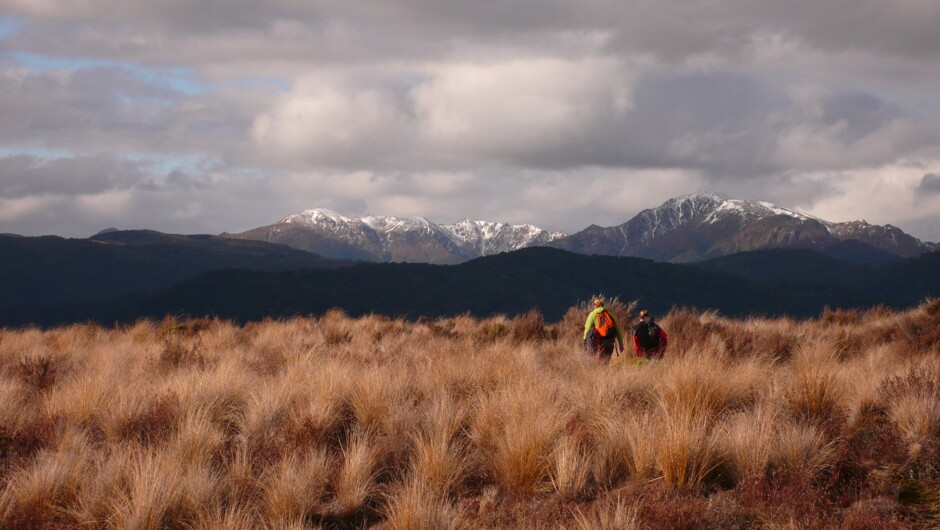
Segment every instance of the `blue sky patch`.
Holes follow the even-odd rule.
[[[31,156],[45,160],[74,157],[79,155],[69,150],[59,149],[37,148],[32,149],[28,148],[6,147],[0,147],[0,158],[4,158],[22,155],[26,155]]]
[[[157,86],[163,86],[188,95],[197,95],[210,93],[212,86],[199,80],[194,70],[189,68],[150,68],[134,64],[115,61],[95,59],[59,57],[23,52],[14,52],[9,54],[17,63],[32,70],[41,72],[56,70],[68,70],[73,71],[97,68],[121,68],[128,72],[140,81]]]
[[[12,17],[0,17],[0,41],[19,32],[20,28],[25,25],[25,23]]]

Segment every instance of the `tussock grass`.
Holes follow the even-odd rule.
[[[385,516],[389,527],[404,530],[468,530],[475,527],[468,516],[466,510],[454,504],[444,496],[436,489],[424,487],[420,482],[408,482],[395,488],[385,501]]]
[[[642,528],[637,507],[631,507],[619,497],[613,502],[599,503],[586,513],[580,508],[576,509],[574,516],[575,527],[581,530],[635,530]]]
[[[366,434],[359,432],[354,435],[343,449],[341,454],[342,464],[333,486],[335,493],[335,512],[341,516],[349,516],[365,507],[374,491],[375,479],[378,474],[378,448],[374,445]]]
[[[940,515],[940,302],[931,301],[908,312],[827,310],[817,319],[727,319],[714,312],[677,309],[660,319],[670,336],[670,349],[662,361],[632,362],[628,357],[603,366],[588,359],[580,346],[585,308],[573,307],[559,323],[546,323],[538,312],[480,319],[467,315],[411,322],[375,315],[354,318],[336,309],[318,317],[236,324],[215,319],[143,321],[115,330],[86,324],[50,329],[0,330],[0,528],[498,528],[931,527]],[[625,326],[634,319],[635,305],[613,300],[608,306]]]

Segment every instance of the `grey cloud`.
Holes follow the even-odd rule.
[[[936,173],[929,173],[924,175],[917,189],[918,192],[928,194],[935,194],[940,193],[940,174]]]
[[[61,188],[26,196],[0,197],[0,231],[32,235],[52,233],[73,237],[86,237],[109,225],[124,229],[144,228],[181,233],[208,233],[235,232],[269,224],[287,215],[307,208],[327,206],[348,214],[422,215],[439,222],[453,222],[465,217],[538,224],[553,230],[577,230],[593,222],[612,224],[623,222],[638,210],[682,192],[694,178],[678,173],[655,178],[658,186],[641,195],[631,192],[641,180],[618,170],[582,170],[567,172],[523,172],[493,170],[467,174],[435,173],[293,173],[260,177],[220,167],[214,169],[210,185],[186,186],[174,181],[183,175],[145,173],[130,162],[125,167],[129,174],[121,185],[102,184],[79,195],[68,195]],[[205,181],[199,173],[187,173],[185,180]],[[65,160],[62,171],[69,172]]]
[[[125,68],[93,68],[67,72],[60,71],[38,72],[9,68],[0,73],[0,113],[5,117],[0,123],[0,142],[24,147],[53,148],[84,151],[116,150],[154,152],[202,152],[216,155],[238,151],[254,116],[265,103],[225,93],[211,96],[188,96],[177,91],[140,80]]]
[[[698,168],[718,175],[763,173],[770,170],[764,156],[775,132],[767,117],[784,109],[791,103],[781,92],[754,79],[731,73],[715,73],[684,76],[656,76],[641,80],[636,89],[634,108],[626,118],[620,164],[636,163],[653,166]]]
[[[84,34],[85,52],[139,59],[161,49],[164,55],[151,59],[174,62],[180,58],[173,53],[187,49],[186,57],[198,57],[201,49],[213,50],[212,42],[225,34],[273,36],[286,21],[298,24],[297,31],[282,36],[299,38],[309,44],[328,43],[333,36],[345,41],[347,51],[366,47],[372,56],[387,57],[389,50],[422,58],[458,40],[523,43],[525,38],[544,46],[546,35],[568,32],[603,32],[609,34],[612,52],[648,53],[671,60],[708,53],[731,55],[747,51],[753,39],[772,32],[796,37],[812,48],[837,51],[858,49],[874,55],[903,56],[919,62],[935,63],[940,46],[940,37],[935,29],[940,23],[940,8],[932,2],[858,2],[854,0],[753,2],[744,0],[721,0],[713,2],[580,1],[444,2],[437,0],[410,0],[391,2],[352,0],[343,2],[286,0],[265,2],[210,0],[198,2],[160,2],[113,0],[45,2],[44,9],[19,1],[7,0],[1,3],[8,11],[67,30],[69,24],[98,29]],[[20,42],[69,55],[67,47],[43,36],[51,27],[37,27],[35,34],[27,26]],[[260,52],[275,53],[274,59],[283,59],[283,48],[260,46]],[[248,46],[239,50],[241,55],[258,53]],[[320,57],[315,48],[309,47],[310,57]],[[341,46],[332,51],[346,57]]]
[[[936,243],[940,243],[940,224],[937,219],[936,215],[926,215],[910,220],[904,224],[901,228],[907,232],[913,234],[925,241],[930,241]]]
[[[753,75],[724,70],[694,73],[639,73],[634,80],[622,73],[628,66],[606,58],[576,60],[540,59],[445,65],[428,73],[406,94],[391,84],[376,87],[335,84],[314,77],[272,103],[269,111],[258,115],[253,125],[255,163],[281,168],[326,168],[419,171],[439,169],[468,170],[493,164],[518,168],[565,169],[594,166],[633,168],[681,168],[718,177],[772,177],[796,170],[841,169],[890,163],[903,156],[919,156],[940,140],[940,116],[914,117],[873,93],[857,91],[825,91],[809,96],[793,93]]]
[[[147,0],[0,0],[0,9],[24,22],[16,34],[0,41],[0,145],[6,152],[51,150],[80,153],[139,153],[152,157],[203,156],[218,163],[217,167],[155,172],[144,163],[82,156],[38,170],[41,161],[4,159],[0,194],[26,213],[37,197],[58,197],[55,219],[86,216],[89,230],[135,222],[168,230],[230,231],[260,225],[300,208],[326,205],[343,209],[434,216],[456,212],[522,222],[556,223],[555,228],[571,229],[580,224],[622,222],[626,216],[612,204],[593,210],[587,202],[617,195],[605,178],[631,186],[647,172],[680,172],[662,196],[705,188],[801,205],[839,192],[840,176],[861,168],[887,167],[906,159],[925,160],[924,172],[935,172],[940,155],[940,102],[934,88],[940,80],[940,4],[929,2],[686,1],[522,0],[496,2],[277,0],[151,1]],[[133,67],[34,72],[18,65],[13,52],[119,62]],[[207,93],[184,94],[158,78],[163,68],[184,67],[207,84]],[[119,192],[135,211],[93,213],[74,196]],[[291,90],[236,89],[240,80],[278,76]],[[332,183],[356,172],[373,175],[352,192]],[[931,193],[937,180],[926,178],[907,187]],[[32,218],[37,227],[52,226],[49,210]],[[155,69],[156,79],[134,74],[136,68]],[[631,204],[628,208],[653,206],[659,197]],[[817,181],[800,176],[822,172],[833,175]],[[510,199],[496,197],[492,189],[505,190]]]
[[[782,22],[785,28],[812,43],[827,50],[842,51],[849,49],[861,49],[935,63],[940,50],[940,34],[936,30],[940,22],[940,5],[935,2],[908,1],[904,2],[858,2],[854,0],[832,0],[824,2],[811,2],[803,0],[761,3],[754,13],[758,20],[774,20]]]
[[[325,206],[328,208],[346,215],[359,216],[363,215],[367,213],[367,203],[361,199],[353,199],[345,197],[337,197],[326,202]]]
[[[143,180],[144,174],[135,163],[101,155],[75,158],[47,160],[28,155],[17,155],[0,158],[0,198],[19,198],[36,195],[77,195],[94,194],[113,189],[126,189]]]
[[[642,168],[683,168],[715,175],[761,176],[799,169],[834,168],[890,162],[902,156],[916,155],[940,142],[940,116],[912,117],[876,95],[858,91],[825,93],[806,102],[754,75],[725,70],[689,74],[636,72],[630,80],[617,71],[629,68],[618,60],[598,58],[582,60],[524,60],[473,66],[445,65],[435,70],[357,78],[340,74],[311,77],[288,94],[248,90],[191,96],[144,82],[122,68],[87,69],[71,73],[19,73],[10,68],[0,79],[0,109],[10,118],[0,123],[0,141],[13,145],[85,150],[197,153],[227,161],[261,168],[406,170],[469,169],[493,163],[524,168],[560,169],[590,166]],[[450,128],[456,116],[463,122],[453,135],[436,126],[436,115]],[[621,96],[630,100],[624,108],[617,105]]]
[[[847,140],[856,140],[878,130],[892,120],[900,118],[904,115],[899,108],[880,99],[874,95],[858,92],[837,94],[823,101],[823,110],[822,121],[829,125],[844,121],[847,127],[845,131]]]

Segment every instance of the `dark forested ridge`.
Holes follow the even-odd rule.
[[[72,304],[134,292],[161,289],[209,271],[230,268],[277,270],[344,266],[350,263],[324,259],[317,255],[283,246],[255,241],[237,240],[207,235],[177,235],[145,230],[105,232],[87,239],[68,239],[55,236],[31,237],[0,235],[0,307],[29,305]]]
[[[482,316],[498,313],[517,314],[536,307],[549,319],[559,319],[570,306],[598,292],[634,301],[659,314],[677,305],[716,309],[727,315],[776,315],[813,316],[826,307],[864,307],[881,304],[896,307],[915,305],[928,296],[940,295],[940,253],[935,252],[879,268],[850,265],[807,251],[748,252],[734,260],[694,266],[660,263],[645,259],[581,255],[550,248],[528,248],[451,266],[401,263],[361,264],[343,268],[282,271],[225,270],[209,272],[157,292],[130,294],[88,303],[61,305],[30,305],[0,311],[0,322],[6,325],[47,324],[91,320],[107,323],[174,314],[197,316],[211,315],[243,321],[319,313],[336,306],[354,315],[373,313],[407,317],[452,315],[467,312]],[[824,272],[827,266],[837,267],[833,273]]]

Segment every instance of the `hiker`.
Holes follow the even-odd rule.
[[[636,356],[641,357],[661,359],[666,349],[668,341],[666,332],[660,326],[655,323],[648,310],[642,310],[639,315],[640,321],[633,331],[633,342]]]
[[[608,359],[612,356],[615,346],[615,341],[619,343],[619,352],[624,352],[624,341],[621,329],[612,316],[604,307],[604,299],[595,297],[593,304],[595,308],[588,316],[585,323],[584,336],[585,346],[589,354],[601,360]]]

